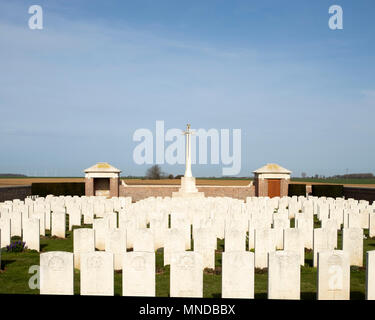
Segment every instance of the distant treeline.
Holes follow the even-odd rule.
[[[2,178],[7,177],[11,178],[16,177],[27,177],[26,175],[20,174],[4,173],[0,173],[0,177]]]
[[[320,175],[316,174],[315,176],[304,176],[300,177],[292,176],[291,178],[294,180],[332,180],[357,179],[375,179],[375,175],[371,173],[350,173],[352,174],[348,174],[329,176]]]
[[[336,179],[368,179],[375,178],[375,176],[371,173],[351,173],[353,174],[336,175],[331,177],[331,178]]]

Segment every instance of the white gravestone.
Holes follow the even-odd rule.
[[[334,250],[335,246],[332,240],[331,233],[329,229],[317,228],[315,230],[314,228],[313,249],[313,266],[317,268],[317,253],[320,251],[330,250]]]
[[[80,269],[80,255],[83,253],[95,252],[95,232],[93,229],[87,228],[78,228],[80,229],[75,229],[73,233],[73,241],[74,263],[74,267],[78,269]]]
[[[81,255],[80,286],[80,295],[114,296],[114,268],[113,263],[114,261],[113,254],[108,252],[93,252],[91,253],[82,253]]]
[[[171,228],[175,228],[180,229],[183,231],[185,239],[185,249],[190,251],[191,247],[191,226],[187,219],[178,216],[178,213],[172,213],[171,216]]]
[[[369,218],[369,237],[371,237],[371,238],[375,237],[375,213],[370,213]]]
[[[45,215],[45,229],[47,230],[51,230],[51,213],[50,206],[46,206],[44,211]]]
[[[301,266],[304,266],[304,239],[303,235],[302,230],[301,230],[297,228],[290,228],[284,230],[284,250],[297,253],[300,257],[300,262]]]
[[[336,249],[337,247],[337,242],[338,238],[337,231],[337,222],[334,220],[327,219],[329,220],[322,221],[322,229],[327,230],[326,232],[328,232],[330,240],[333,245],[332,249]]]
[[[201,254],[203,259],[203,267],[208,268],[215,269],[215,242],[212,240],[216,240],[216,236],[213,232],[208,229],[204,228],[200,228],[195,230],[194,247],[194,252],[197,252]]]
[[[105,209],[105,207],[103,203],[101,202],[95,201],[94,204],[94,214],[97,215],[95,216],[100,218],[104,217]]]
[[[123,296],[147,296],[151,297],[155,296],[155,252],[129,252],[124,254],[123,259],[123,273],[122,280]]]
[[[84,224],[91,224],[93,223],[94,215],[94,209],[93,204],[87,204],[85,208],[83,209],[82,209]]]
[[[327,251],[322,251],[318,253],[317,289],[317,300],[350,300],[350,271],[349,254],[341,250],[329,250]]]
[[[134,241],[133,251],[138,251],[143,252],[141,251],[148,252],[154,252],[154,247],[155,249],[154,242],[154,237],[151,229],[139,229],[135,236]]]
[[[296,220],[296,227],[302,231],[304,239],[304,247],[308,249],[313,249],[313,237],[314,223],[312,219],[306,218],[301,218]]]
[[[21,217],[22,229],[23,227],[23,221],[25,221],[30,217],[29,212],[29,207],[27,206],[25,206],[25,208],[21,210]]]
[[[248,232],[248,249],[250,250],[255,248],[255,230],[250,220],[248,224],[249,225]]]
[[[73,226],[81,226],[81,211],[79,208],[75,207],[72,207],[68,213],[69,215],[69,230],[71,231]]]
[[[9,218],[1,218],[0,221],[0,232],[1,230],[0,239],[0,248],[6,247],[6,246],[10,245],[11,241],[11,222]]]
[[[363,229],[369,229],[369,214],[371,214],[367,211],[364,211],[360,213],[361,227]]]
[[[231,251],[233,252],[223,252],[222,257],[222,298],[243,298],[254,299],[254,261],[255,257],[253,252],[242,252],[244,251],[237,252]]]
[[[45,236],[45,212],[43,211],[39,211],[35,212],[34,210],[34,212],[31,216],[31,218],[34,218],[39,219],[40,223],[39,222],[40,228],[40,235]]]
[[[275,251],[276,247],[275,242],[275,237],[274,230],[272,229],[259,229],[255,230],[255,268],[267,268],[268,253],[271,252]]]
[[[367,251],[367,257],[366,276],[366,299],[369,300],[375,300],[375,250],[371,250],[373,251]]]
[[[160,248],[164,247],[166,233],[167,229],[165,226],[165,225],[164,221],[155,219],[152,219],[150,222],[150,229],[152,230],[154,237],[154,243],[155,247],[154,249],[155,251],[159,249]]]
[[[106,252],[110,252],[114,254],[114,269],[117,270],[122,270],[122,264],[123,256],[126,252],[127,248],[126,241],[126,231],[122,229],[116,228],[117,229],[113,229],[109,230],[106,236],[105,249]]]
[[[343,251],[347,252],[349,253],[350,265],[362,267],[363,265],[363,230],[360,228],[343,228]]]
[[[179,252],[184,252],[185,250],[185,239],[182,231],[174,228],[172,229],[167,230],[165,241],[164,252],[164,266],[170,264],[170,258],[171,254]]]
[[[359,213],[349,213],[348,218],[348,227],[351,228],[361,228],[361,217]]]
[[[67,295],[74,295],[74,281],[73,258],[73,253],[68,252],[56,251],[50,251],[52,252],[40,253],[40,294]]]
[[[23,233],[23,241],[25,242],[28,249],[33,250],[40,251],[40,228],[39,223],[40,223],[39,219],[31,218],[27,220],[26,220],[24,224]]]
[[[51,236],[55,236],[61,238],[65,238],[66,234],[65,235],[66,223],[66,214],[63,212],[52,212],[51,217]]]
[[[93,220],[93,228],[95,231],[95,248],[99,250],[105,250],[105,242],[106,236],[110,229],[109,228],[109,220],[108,220],[104,218],[98,218]]]
[[[276,249],[284,249],[283,244],[284,246],[284,229],[290,228],[290,223],[289,219],[282,218],[280,217],[275,217],[274,219],[273,226],[274,232],[276,235]]]
[[[134,239],[138,230],[135,219],[127,219],[123,217],[120,217],[119,220],[119,228],[125,230],[127,239],[127,249],[133,248],[134,244]]]
[[[22,213],[18,211],[15,211],[10,214],[11,222],[11,237],[16,236],[22,237]]]
[[[225,252],[238,251],[246,251],[246,231],[241,230],[237,229],[226,229],[225,232],[224,246],[224,250]]]
[[[182,253],[174,253],[171,255],[170,278],[170,297],[192,297],[203,298],[203,260],[202,256],[198,253],[194,252],[186,252]]]
[[[105,213],[104,218],[105,219],[107,219],[109,224],[109,228],[112,229],[118,228],[117,227],[117,213],[113,212],[109,212],[111,213]]]
[[[268,299],[289,299],[300,300],[300,280],[301,276],[300,267],[300,255],[294,252],[282,251],[269,252],[268,263]]]

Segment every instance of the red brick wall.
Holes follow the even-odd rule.
[[[229,197],[244,200],[248,197],[255,196],[255,190],[254,186],[247,187],[245,186],[197,186],[199,192],[204,192],[204,193],[206,197]]]
[[[140,185],[136,186],[132,185],[125,186],[121,185],[120,188],[120,196],[131,196],[133,201],[138,201],[145,198],[150,197],[155,197],[159,196],[164,197],[172,197],[172,192],[177,192],[181,186],[177,186],[145,185]],[[230,197],[245,200],[246,197],[255,196],[255,191],[254,186],[246,187],[248,186],[197,186],[199,192],[204,192],[206,197]]]
[[[138,201],[150,197],[159,197],[157,196],[166,197],[172,197],[172,192],[176,192],[179,190],[179,186],[169,186],[147,185],[149,186],[143,185],[130,185],[126,186],[120,185],[120,196],[131,196],[133,201]]]

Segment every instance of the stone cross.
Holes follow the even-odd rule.
[[[185,163],[186,169],[185,167],[185,172],[184,176],[187,177],[192,177],[191,164],[191,134],[193,134],[193,133],[190,129],[190,124],[187,124],[186,132],[185,130],[183,133],[186,137],[186,146]]]

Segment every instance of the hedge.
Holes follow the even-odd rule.
[[[314,196],[321,197],[325,197],[340,198],[344,196],[344,189],[343,185],[333,185],[323,184],[321,185],[312,185],[312,195]]]
[[[288,196],[292,197],[293,196],[306,196],[306,184],[289,184],[288,187]]]
[[[65,196],[69,195],[73,196],[77,195],[78,196],[85,196],[85,183],[81,182],[65,182],[63,183],[32,183],[31,187],[31,191],[32,195],[37,195],[41,197],[44,197],[50,194],[57,196],[63,195]]]

